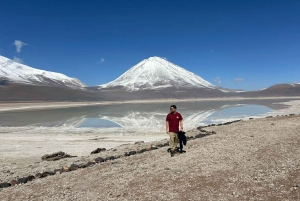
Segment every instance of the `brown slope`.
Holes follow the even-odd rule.
[[[93,92],[86,90],[82,90],[67,88],[59,87],[39,86],[19,84],[2,81],[0,87],[0,101],[88,101],[101,100],[101,99],[98,93]]]
[[[258,91],[254,91],[246,92],[245,91],[244,96],[250,97],[254,96],[253,97],[261,96],[263,97],[276,96],[300,96],[300,84],[277,84],[265,89]]]

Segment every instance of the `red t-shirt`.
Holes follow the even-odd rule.
[[[166,118],[166,121],[170,122],[169,123],[169,132],[179,132],[179,121],[183,119],[180,113],[176,112],[175,114],[169,113]]]

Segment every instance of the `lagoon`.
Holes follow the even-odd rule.
[[[288,105],[281,103],[284,100],[275,100],[255,100],[209,101],[202,101],[186,102],[184,101],[172,103],[150,103],[122,104],[109,105],[87,106],[71,108],[63,108],[46,110],[28,111],[12,111],[0,113],[0,127],[24,127],[28,126],[47,127],[94,128],[110,129],[112,128],[136,130],[143,130],[146,132],[164,132],[165,118],[169,110],[170,104],[177,104],[177,111],[181,113],[184,119],[184,126],[185,130],[193,129],[199,126],[211,124],[216,124],[234,120],[261,117],[267,116],[269,113],[288,108]]]

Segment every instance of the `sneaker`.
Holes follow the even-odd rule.
[[[180,150],[180,153],[186,153],[186,151],[184,150]]]

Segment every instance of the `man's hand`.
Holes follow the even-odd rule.
[[[183,128],[179,128],[181,129],[179,130],[183,132]]]
[[[170,131],[166,130],[166,133],[169,134],[169,132]]]

